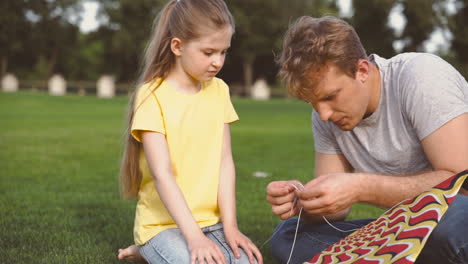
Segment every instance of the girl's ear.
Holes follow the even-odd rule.
[[[171,50],[174,54],[176,56],[181,56],[182,52],[182,41],[178,38],[172,38],[171,41]]]

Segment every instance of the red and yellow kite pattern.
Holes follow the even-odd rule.
[[[346,264],[350,263],[359,264],[380,264],[384,263],[405,264],[411,264],[415,262],[419,254],[423,248],[429,236],[447,210],[462,186],[467,189],[468,181],[465,182],[468,176],[468,171],[464,171],[455,175],[429,190],[412,199],[405,200],[399,205],[393,208],[374,221],[354,232],[345,238],[332,245],[304,264],[324,264],[339,263]]]

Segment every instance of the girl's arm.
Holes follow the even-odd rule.
[[[154,183],[157,191],[164,205],[183,234],[188,244],[191,256],[191,263],[196,263],[197,259],[201,264],[205,262],[211,263],[213,259],[218,263],[225,263],[225,259],[221,251],[217,245],[206,237],[201,230],[195,220],[186,202],[182,192],[176,183],[173,175],[172,166],[166,139],[164,135],[160,133],[146,131],[142,133],[142,139],[145,155],[149,168],[154,179]]]
[[[244,235],[238,229],[236,212],[235,183],[235,170],[231,148],[230,129],[229,124],[224,124],[224,130],[221,162],[220,175],[220,179],[218,193],[218,200],[224,232],[228,243],[232,249],[237,258],[240,258],[239,247],[243,248],[249,258],[250,263],[255,263],[254,259],[256,258],[258,263],[263,263],[261,254],[257,247]]]

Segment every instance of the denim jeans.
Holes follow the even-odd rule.
[[[140,253],[149,264],[181,264],[190,263],[190,254],[187,243],[179,228],[175,228],[173,229],[169,229],[161,232],[140,247]],[[241,258],[237,259],[225,239],[222,224],[219,223],[215,225],[203,228],[202,230],[206,236],[216,244],[217,244],[223,253],[228,264],[238,263],[243,264],[248,264],[249,262],[248,258],[244,251],[240,248]]]
[[[468,263],[468,196],[461,195],[457,195],[454,201],[431,234],[424,248],[420,254],[415,264],[455,264]],[[309,224],[300,221],[297,237],[290,264],[302,263],[311,259],[312,257],[353,232],[344,233],[337,230],[325,223],[317,225]],[[270,243],[272,255],[281,263],[287,263],[294,237],[297,222],[297,218],[291,218],[280,223],[276,228]],[[335,222],[331,223],[336,227],[343,230],[349,230],[362,227],[375,219],[359,219],[349,221]]]

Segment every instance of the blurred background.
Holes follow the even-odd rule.
[[[20,88],[46,89],[46,81],[54,74],[59,73],[67,80],[73,92],[75,83],[91,90],[97,79],[104,74],[113,76],[121,92],[131,88],[137,77],[142,54],[147,42],[154,18],[166,1],[157,0],[2,0],[0,4],[0,76],[10,72],[18,78]],[[468,35],[468,0],[244,0],[226,0],[236,20],[237,28],[226,64],[220,75],[231,87],[233,95],[248,96],[253,83],[261,77],[272,87],[272,96],[285,96],[276,78],[277,68],[274,62],[275,53],[279,53],[282,37],[289,23],[301,15],[321,16],[325,14],[339,16],[350,22],[356,29],[368,53],[377,53],[382,56],[389,57],[399,52],[424,51],[438,54],[451,63],[467,77],[468,71]]]
[[[2,91],[0,97],[0,263],[126,263],[115,258],[118,250],[133,243],[132,231],[135,212],[135,201],[119,200],[118,178],[123,146],[128,93],[134,89],[142,54],[149,36],[154,18],[166,0],[0,0],[0,72]],[[345,19],[354,25],[368,53],[389,57],[399,52],[424,51],[437,54],[453,64],[464,76],[468,78],[468,0],[226,0],[236,20],[236,31],[221,77],[230,85],[234,106],[241,119],[231,126],[232,148],[236,169],[237,216],[240,228],[262,251],[266,264],[274,263],[267,243],[280,219],[271,213],[271,208],[265,200],[265,189],[268,183],[275,180],[296,179],[305,183],[314,177],[314,146],[310,121],[311,107],[306,103],[287,97],[286,90],[277,77],[275,54],[280,53],[282,37],[289,24],[301,15],[335,15]],[[384,210],[364,204],[356,204],[349,219],[378,217]]]

